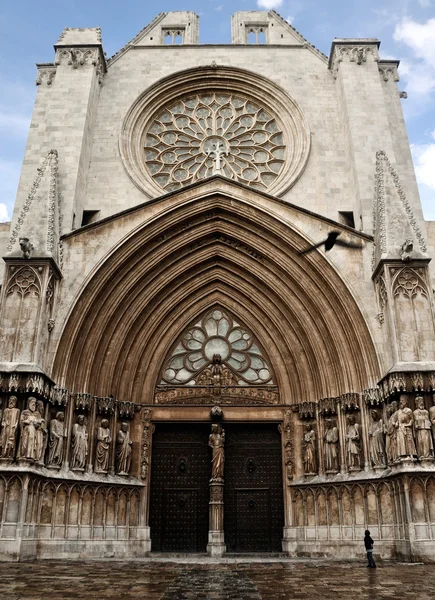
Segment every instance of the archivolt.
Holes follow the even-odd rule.
[[[101,396],[112,394],[117,398],[150,404],[163,361],[175,339],[201,313],[216,305],[224,306],[252,331],[268,355],[274,369],[283,402],[290,403],[333,396],[373,385],[379,374],[377,358],[366,323],[352,295],[333,267],[319,256],[307,258],[296,253],[306,242],[300,234],[263,210],[221,194],[213,194],[178,206],[137,230],[111,254],[90,280],[73,308],[63,333],[56,357],[53,376],[59,385]]]

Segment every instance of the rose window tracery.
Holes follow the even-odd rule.
[[[272,185],[282,170],[286,156],[286,147],[281,127],[269,109],[242,95],[219,92],[209,93],[204,92],[176,100],[155,116],[148,127],[144,137],[145,166],[154,182],[169,193],[186,185],[216,174],[220,174],[260,190],[265,190]]]
[[[165,365],[160,385],[197,385],[201,383],[201,374],[216,362],[224,368],[230,371],[235,382],[239,385],[273,385],[273,374],[268,362],[251,333],[237,322],[228,314],[221,309],[214,309],[182,334]]]

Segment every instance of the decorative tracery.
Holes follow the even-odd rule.
[[[273,385],[273,379],[272,370],[252,334],[221,309],[215,309],[207,313],[204,317],[183,333],[166,363],[162,376],[161,385],[199,385],[203,384],[204,374],[208,372],[220,380],[221,384],[238,385]]]
[[[286,149],[281,129],[271,112],[243,95],[215,92],[191,95],[177,100],[158,114],[148,127],[144,140],[145,163],[150,175],[159,186],[167,191],[173,191],[183,186],[217,173],[261,190],[266,190],[275,180],[281,171],[285,160]]]

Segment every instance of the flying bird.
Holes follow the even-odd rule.
[[[354,248],[361,249],[360,245],[338,239],[341,233],[342,232],[336,231],[331,231],[326,239],[317,244],[311,246],[304,250],[299,252],[300,255],[306,254],[311,252],[320,247],[325,246],[325,252],[330,251],[334,246],[338,245],[350,248]]]

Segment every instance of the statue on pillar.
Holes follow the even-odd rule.
[[[381,417],[376,410],[371,410],[371,420],[368,433],[369,437],[369,445],[371,466],[375,468],[380,467],[385,468],[386,465],[385,460],[385,451],[384,426]]]
[[[347,461],[349,470],[358,470],[361,468],[360,461],[360,453],[361,449],[360,444],[360,437],[359,424],[357,423],[354,415],[350,415],[347,420],[346,437],[346,445]]]
[[[20,410],[16,407],[17,401],[16,396],[10,396],[8,403],[8,407],[4,410],[1,424],[0,445],[0,457],[6,459],[13,459],[15,456],[16,445],[18,428],[20,416]]]
[[[429,418],[431,423],[433,438],[435,441],[435,394],[433,394],[433,405],[429,410]]]
[[[64,435],[64,413],[60,411],[56,413],[56,417],[50,421],[50,431],[48,447],[49,447],[47,465],[49,467],[60,468],[63,457]]]
[[[431,423],[429,417],[429,412],[425,409],[424,399],[422,396],[418,396],[415,401],[417,407],[413,414],[414,418],[414,425],[416,436],[417,455],[419,459],[428,459],[432,460],[434,456],[434,447],[431,432]]]
[[[223,479],[224,471],[224,458],[225,460],[224,452],[225,432],[219,424],[211,424],[211,433],[209,437],[209,446],[213,449],[212,460],[212,479]]]
[[[86,458],[88,451],[88,433],[86,428],[84,415],[79,415],[77,418],[77,423],[74,424],[72,432],[72,442],[71,465],[71,470],[84,470],[85,466]]]
[[[36,398],[32,397],[29,397],[27,403],[27,409],[22,411],[20,421],[21,429],[20,458],[26,460],[39,461],[39,451],[37,435],[37,431],[41,424],[42,419],[36,409]]]
[[[121,427],[118,433],[116,441],[117,444],[116,449],[116,471],[118,475],[129,475],[131,463],[132,443],[127,422],[122,422]]]
[[[397,421],[395,422],[397,441],[397,457],[402,460],[411,459],[416,455],[416,451],[413,433],[414,417],[411,409],[407,405],[407,400],[403,394],[400,399],[399,408],[397,412]]]
[[[109,458],[110,444],[112,440],[110,433],[109,424],[108,419],[103,419],[97,431],[97,441],[95,463],[95,473],[107,473],[109,465]]]
[[[324,434],[324,445],[325,467],[325,471],[336,473],[339,469],[338,446],[339,437],[338,432],[338,428],[330,418],[325,421],[326,430]]]
[[[317,466],[315,446],[316,442],[316,434],[313,428],[313,424],[306,424],[305,427],[302,450],[303,450],[303,455],[304,471],[306,475],[313,475],[317,474]]]
[[[396,425],[398,412],[397,409],[397,401],[393,401],[392,403],[387,406],[387,410],[386,445],[386,449],[388,464],[393,464],[398,459],[397,452],[397,432]]]

